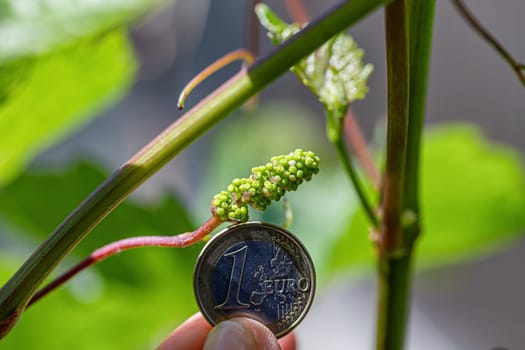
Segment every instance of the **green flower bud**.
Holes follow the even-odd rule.
[[[264,211],[271,201],[279,201],[286,191],[295,191],[304,180],[309,181],[313,174],[317,174],[319,170],[318,167],[320,160],[313,152],[298,149],[287,155],[276,156],[271,158],[270,162],[264,165],[252,168],[252,175],[248,178],[234,179],[231,184],[227,186],[227,191],[223,191],[212,198],[211,205],[212,214],[219,217],[222,221],[232,221],[243,222],[248,220],[248,211],[247,206],[249,205],[257,210]]]

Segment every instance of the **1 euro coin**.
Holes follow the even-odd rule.
[[[315,289],[315,270],[310,256],[301,242],[291,233],[275,225],[259,222],[249,222],[229,227],[214,236],[204,247],[197,260],[194,275],[194,292],[198,305],[206,319],[213,325],[230,318],[242,316],[258,320],[268,327],[278,337],[287,334],[300,323],[308,311],[313,300]]]

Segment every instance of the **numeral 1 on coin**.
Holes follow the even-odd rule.
[[[216,310],[217,309],[225,310],[230,309],[249,308],[249,304],[241,302],[239,299],[239,293],[242,281],[243,274],[246,260],[247,250],[248,246],[243,246],[243,247],[232,252],[222,255],[225,257],[232,257],[233,261],[231,273],[226,297],[224,301],[219,305],[215,306]]]

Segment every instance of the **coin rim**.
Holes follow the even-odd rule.
[[[242,228],[246,226],[271,228],[286,236],[296,244],[297,244],[302,252],[312,273],[311,292],[307,300],[307,304],[301,312],[299,317],[290,324],[287,328],[280,332],[274,333],[277,338],[280,338],[289,333],[303,320],[312,305],[316,290],[316,273],[312,258],[303,243],[291,232],[283,228],[273,224],[261,221],[250,221],[250,222],[235,224],[224,229],[212,237],[205,245],[199,254],[194,268],[193,283],[194,294],[198,307],[207,321],[214,327],[217,323],[203,306],[201,294],[197,285],[198,276],[202,267],[208,247],[214,244],[214,242],[219,240],[231,233],[231,230]],[[245,317],[251,317],[248,315],[242,315]]]

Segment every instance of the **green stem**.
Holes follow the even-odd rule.
[[[363,171],[367,176],[370,182],[372,183],[375,190],[379,189],[381,185],[381,176],[378,169],[375,164],[374,159],[365,139],[355,116],[350,107],[344,118],[344,129],[345,137],[351,149],[355,155],[356,159],[358,159],[363,169]]]
[[[424,122],[425,106],[434,12],[435,0],[408,0],[410,18],[407,15],[407,6],[401,1],[396,2],[396,7],[389,7],[386,12],[387,22],[387,34],[400,28],[409,29],[408,53],[409,73],[406,77],[406,67],[400,63],[396,68],[395,63],[387,58],[389,66],[389,89],[402,88],[407,90],[406,79],[409,78],[408,121],[406,128],[405,156],[404,167],[401,177],[402,182],[400,191],[401,211],[396,222],[400,222],[400,236],[392,241],[400,245],[394,244],[391,251],[388,246],[380,245],[378,322],[376,349],[387,350],[401,350],[403,346],[408,315],[411,277],[411,262],[414,244],[420,229],[419,182],[419,163],[422,131]],[[387,39],[388,56],[395,55],[397,50],[406,56],[407,51],[401,49],[407,45],[399,42],[394,38]],[[408,223],[403,223],[402,216],[404,212],[413,212],[415,219]],[[381,235],[387,235],[391,233],[386,220]],[[397,147],[396,143],[389,143],[388,148]],[[389,121],[397,116],[389,113]],[[391,100],[389,91],[389,105],[396,102]],[[406,40],[405,34],[398,40]]]
[[[406,321],[410,276],[410,251],[405,245],[402,229],[402,223],[405,165],[407,150],[407,139],[409,119],[409,81],[408,18],[407,4],[405,0],[397,0],[385,7],[386,50],[387,58],[387,81],[388,93],[387,108],[388,122],[385,176],[382,208],[383,216],[381,223],[378,246],[379,256],[379,294],[376,343],[376,350],[401,350],[403,345]]]
[[[419,200],[420,174],[420,158],[421,140],[425,117],[425,112],[427,89],[428,75],[430,59],[435,0],[412,0],[410,3],[410,18],[409,25],[410,47],[409,51],[410,57],[410,84],[409,117],[407,144],[407,153],[405,166],[404,203],[404,208],[412,211],[418,219],[420,212]]]
[[[373,207],[368,199],[355,169],[351,158],[344,141],[344,129],[343,127],[344,119],[339,117],[327,116],[328,123],[332,124],[329,138],[334,146],[346,172],[352,183],[359,200],[370,222],[375,229],[379,228],[379,221]]]
[[[404,186],[404,170],[407,151],[407,146],[409,99],[409,65],[408,42],[408,14],[406,0],[397,0],[385,7],[386,44],[387,62],[387,84],[388,88],[387,101],[387,138],[386,161],[383,200],[383,224],[381,236],[380,247],[388,256],[403,249],[401,220]]]
[[[343,2],[312,23],[308,25],[300,32],[264,58],[259,60],[246,72],[241,72],[232,78],[164,131],[122,166],[78,207],[64,221],[55,231],[28,259],[0,290],[0,338],[6,335],[16,322],[31,297],[38,287],[56,266],[91,230],[136,188],[192,142],[272,81],[284,73],[301,59],[309,54],[331,37],[356,22],[386,1],[382,0],[353,0]]]
[[[376,350],[399,350],[403,349],[406,325],[406,321],[408,317],[409,302],[411,271],[411,254],[407,254],[401,257],[390,257],[382,258],[379,263],[379,276],[378,309],[382,311],[378,313],[378,326],[376,337]]]

